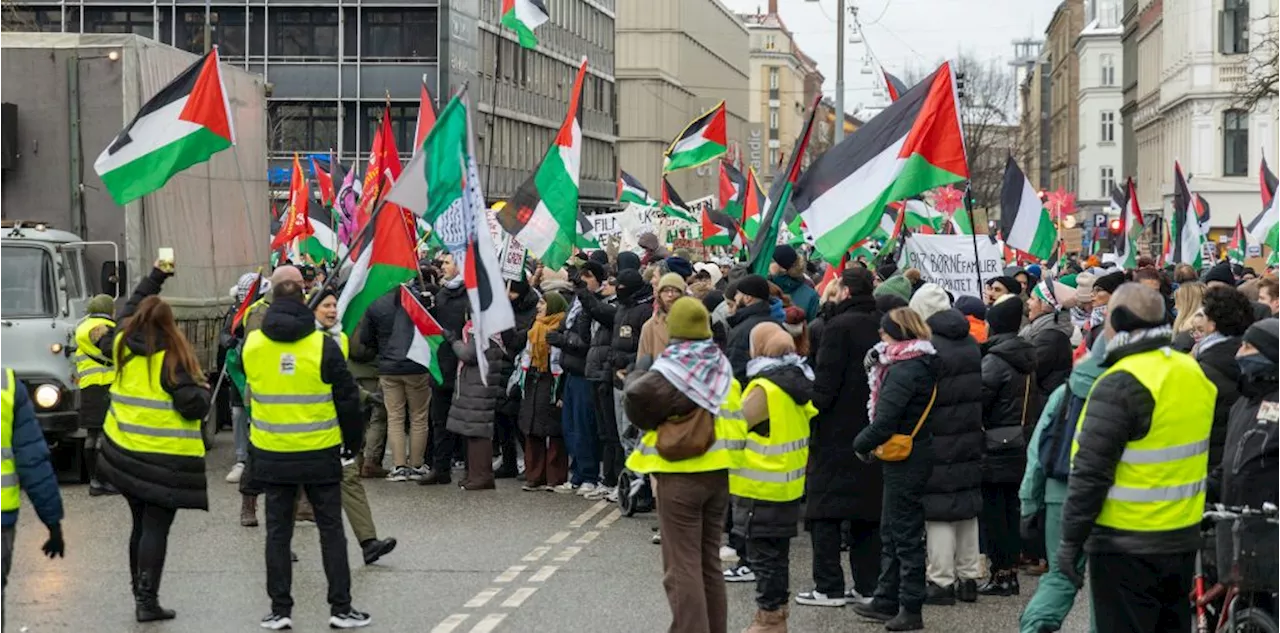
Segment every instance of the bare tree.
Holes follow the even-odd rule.
[[[1276,98],[1280,91],[1280,44],[1277,40],[1276,16],[1269,14],[1254,21],[1254,26],[1262,28],[1251,29],[1255,40],[1250,49],[1245,68],[1245,80],[1239,85],[1235,101],[1235,106],[1252,111],[1259,103]]]

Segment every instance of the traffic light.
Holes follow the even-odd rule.
[[[1108,227],[1110,232],[1114,235],[1118,235],[1121,231],[1121,220],[1118,218],[1109,221]]]

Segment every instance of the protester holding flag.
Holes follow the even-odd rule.
[[[568,480],[569,459],[563,436],[562,423],[563,371],[560,364],[561,350],[549,345],[547,338],[549,334],[558,330],[567,312],[567,302],[559,293],[549,292],[537,301],[537,315],[528,332],[527,342],[520,358],[520,379],[517,387],[523,391],[518,422],[525,437],[525,469],[526,481],[522,489],[529,492],[546,490],[550,491]]]
[[[431,396],[429,413],[430,435],[430,472],[427,477],[419,481],[420,485],[450,484],[452,466],[457,438],[453,433],[447,430],[447,422],[456,384],[458,358],[451,345],[441,345],[438,360],[442,378],[438,383],[431,385]],[[466,323],[469,301],[461,272],[452,255],[445,253],[438,259],[442,282],[433,297],[434,301],[430,314],[445,332],[460,333]]]
[[[401,290],[397,287],[372,303],[365,315],[361,332],[361,343],[367,355],[376,355],[378,367],[380,389],[388,412],[388,443],[391,452],[392,468],[386,479],[394,482],[419,481],[427,477],[428,473],[424,465],[428,427],[428,415],[432,394],[428,368],[409,358],[409,352],[414,333],[410,320],[402,307]],[[408,446],[405,439],[406,414],[408,418]]]

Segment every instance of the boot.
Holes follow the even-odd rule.
[[[161,607],[158,601],[159,579],[159,570],[149,569],[144,569],[139,571],[137,583],[137,592],[135,614],[138,623],[174,619],[176,615],[175,611]]]
[[[770,611],[758,609],[751,624],[742,633],[787,633],[788,607],[784,606],[774,611]]]
[[[926,590],[925,604],[940,606],[950,606],[955,604],[956,598],[954,584],[944,588],[932,582],[928,582]]]
[[[240,513],[240,525],[244,527],[254,527],[258,526],[258,521],[256,517],[257,497],[253,495],[242,495],[242,505]]]
[[[295,507],[295,522],[309,522],[314,523],[315,520],[314,511],[309,501],[303,494],[297,501]]]
[[[447,485],[451,483],[451,475],[447,469],[439,470],[433,469],[427,476],[417,481],[418,485]]]
[[[922,630],[924,627],[922,615],[919,611],[912,612],[904,608],[900,608],[896,616],[885,623],[885,629],[889,631],[907,631]]]
[[[899,609],[897,605],[891,603],[883,602],[874,599],[870,602],[865,604],[858,603],[853,605],[853,609],[857,615],[869,619],[883,622],[887,622],[894,618]]]
[[[1015,596],[1020,595],[1020,586],[1018,576],[1016,571],[1012,572],[1009,572],[1006,578],[1006,586],[1009,592],[1008,595]]]
[[[991,596],[999,596],[1003,597],[1011,595],[1007,579],[1007,572],[1001,571],[994,571],[986,582],[981,586],[977,590],[980,595]]]
[[[384,479],[389,473],[388,469],[383,468],[378,464],[371,462],[366,462],[360,466],[360,477],[367,479]]]
[[[957,600],[970,603],[976,602],[978,595],[978,586],[976,581],[971,579],[966,579],[958,581],[956,589],[956,596]]]
[[[96,479],[90,479],[89,486],[89,495],[92,497],[114,495],[120,494],[118,490],[111,484],[107,482]]]

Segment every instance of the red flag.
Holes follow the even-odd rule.
[[[415,130],[413,150],[415,152],[421,148],[436,120],[437,114],[435,104],[427,88],[424,75],[420,91],[420,102]]]
[[[234,315],[230,330],[233,332],[239,327],[249,308],[255,301],[260,290],[263,279],[260,269],[254,282],[246,294]]]
[[[271,246],[273,250],[277,249],[296,238],[303,238],[311,235],[315,232],[309,221],[308,208],[310,192],[305,176],[302,171],[298,156],[295,154],[290,190],[288,211],[280,230],[272,241]]]
[[[313,174],[316,180],[320,193],[322,204],[325,208],[332,209],[335,198],[335,193],[332,180],[329,174],[319,168],[313,156],[310,160]]]
[[[384,112],[379,127],[375,134],[370,154],[370,161],[364,178],[362,192],[356,214],[357,228],[361,229],[366,225],[373,210],[378,202],[401,172],[402,168],[395,142],[388,109],[384,107]]]

